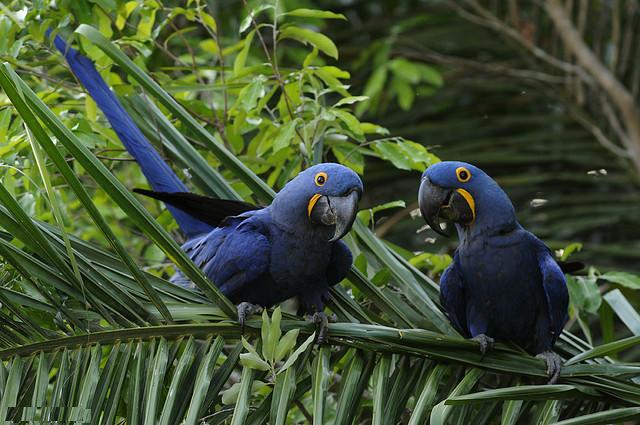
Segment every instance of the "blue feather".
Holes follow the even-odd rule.
[[[143,173],[151,186],[155,191],[166,192],[187,192],[188,190],[172,169],[165,163],[159,154],[138,128],[104,80],[91,61],[76,50],[68,46],[60,36],[56,36],[54,40],[55,46],[64,56],[74,74],[82,84],[104,114],[127,150],[138,163]],[[167,204],[167,207],[184,233],[189,236],[208,233],[213,227],[196,219],[175,207]]]

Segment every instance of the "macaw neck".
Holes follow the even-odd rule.
[[[493,199],[492,202],[482,202],[483,200],[476,203],[476,219],[469,225],[464,225],[456,224],[456,227],[461,245],[466,244],[479,237],[487,237],[501,235],[520,227],[516,217],[514,208],[510,201],[505,195],[499,199]]]

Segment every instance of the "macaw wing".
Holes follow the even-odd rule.
[[[240,292],[269,270],[271,247],[262,224],[252,218],[248,218],[235,226],[219,228],[206,235],[186,243],[183,248],[192,259],[225,295],[235,302],[242,301],[234,299]]]
[[[464,283],[458,269],[457,252],[452,263],[443,273],[440,280],[440,301],[444,308],[446,313],[456,330],[466,337],[470,336],[468,329],[467,322],[465,294],[465,290]]]
[[[553,335],[553,343],[558,338],[568,319],[568,308],[569,296],[565,277],[560,267],[551,254],[545,250],[538,257],[538,263],[542,278],[542,283],[546,300],[549,321]]]
[[[327,282],[329,286],[333,286],[343,280],[346,276],[353,262],[353,257],[351,252],[347,245],[342,240],[338,240],[333,245],[331,253],[330,261],[327,268]]]
[[[246,202],[235,200],[219,199],[207,196],[195,194],[190,192],[160,192],[135,188],[134,192],[159,200],[172,206],[207,224],[217,227],[221,226],[226,218],[240,215],[248,211],[257,210],[263,208]]]

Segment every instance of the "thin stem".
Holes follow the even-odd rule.
[[[281,88],[286,107],[291,119],[294,120],[295,116],[292,109],[290,100],[284,86],[284,83],[281,77],[275,56],[276,52],[277,38],[277,10],[274,10],[274,23],[272,28],[273,34],[273,42],[274,44],[273,59],[270,53],[265,41],[259,29],[258,25],[250,10],[249,14],[251,21],[268,61],[272,67],[276,80]],[[305,143],[304,137],[303,137],[296,125],[295,131],[303,144]],[[245,7],[248,7],[247,0],[242,0]],[[277,0],[276,1],[276,9],[277,7]]]

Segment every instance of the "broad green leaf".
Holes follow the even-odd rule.
[[[358,104],[356,108],[356,115],[361,116],[366,111],[369,106],[370,102],[382,93],[385,84],[387,80],[388,72],[388,66],[379,66],[373,71],[364,88],[363,95],[371,99],[369,101]]]
[[[274,361],[277,362],[281,360],[291,352],[295,346],[300,330],[296,328],[289,331],[282,337],[278,343],[276,350]]]
[[[608,272],[598,276],[598,278],[604,280],[624,286],[634,290],[640,289],[640,276],[636,275],[626,272]]]
[[[240,34],[244,33],[255,21],[259,14],[263,11],[269,9],[273,9],[274,7],[272,4],[264,3],[251,10],[249,14],[241,21],[239,29]]]
[[[332,58],[337,59],[338,57],[338,49],[330,38],[321,33],[313,31],[308,29],[295,26],[289,26],[284,28],[280,32],[280,39],[293,39],[304,44],[310,44]]]
[[[405,81],[396,77],[392,80],[391,85],[392,88],[395,92],[398,102],[399,106],[405,111],[410,109],[414,101],[415,97],[415,93],[411,86]]]
[[[273,154],[289,146],[290,142],[295,136],[295,131],[299,120],[295,119],[284,124],[279,128],[273,141]]]
[[[585,311],[591,313],[596,313],[600,306],[602,299],[602,297],[597,285],[595,276],[567,276],[567,285],[569,292],[571,303],[580,311]]]
[[[240,355],[240,360],[243,365],[254,369],[263,370],[269,370],[270,368],[269,364],[264,360],[263,360],[255,349],[243,336],[241,339],[243,347],[249,352]],[[266,311],[263,313],[266,314]],[[268,329],[268,326],[265,328]]]
[[[203,12],[200,8],[198,11],[200,19],[204,25],[208,27],[213,33],[218,33],[217,24],[215,20],[212,16],[205,12]]]
[[[281,312],[280,305],[274,309],[272,316],[269,332],[269,336],[268,340],[263,342],[266,348],[266,353],[265,357],[271,362],[274,363],[278,345],[282,335],[281,326],[282,313]]]
[[[133,11],[140,4],[136,1],[129,1],[121,5],[116,20],[116,27],[121,31],[124,27],[128,18]]]
[[[207,52],[213,55],[218,55],[220,50],[218,43],[213,39],[207,39],[200,42],[199,43],[199,47],[206,52]]]
[[[279,368],[278,373],[282,373],[294,364],[300,355],[308,348],[310,344],[312,344],[315,338],[315,331],[292,353],[283,365]]]
[[[412,170],[415,163],[413,159],[395,142],[379,142],[372,146],[373,148],[382,158],[390,161],[398,168],[405,170]]]
[[[439,87],[443,85],[443,80],[441,74],[434,68],[430,66],[423,64],[415,64],[418,68],[421,75],[421,80],[429,83],[434,86]]]
[[[313,18],[324,19],[337,19],[348,20],[345,16],[341,14],[328,11],[304,8],[300,8],[286,13],[284,15],[299,17]]]
[[[247,57],[250,51],[252,43],[255,33],[255,31],[250,31],[247,35],[243,41],[243,45],[242,49],[235,58],[233,68],[233,72],[236,77],[238,77],[245,67]]]
[[[385,128],[378,125],[366,122],[361,122],[361,128],[364,133],[365,134],[389,135],[389,130]]]
[[[261,325],[262,355],[265,359],[269,359],[269,351],[266,347],[270,340],[270,335],[271,321],[269,317],[267,309],[263,309],[261,316],[262,320]],[[243,337],[243,344],[244,346],[246,341]]]
[[[394,74],[398,79],[404,81],[405,83],[416,84],[420,81],[421,77],[421,70],[419,66],[415,64],[404,58],[397,58],[388,63],[389,68]]]
[[[240,362],[243,366],[258,370],[265,371],[269,370],[270,368],[269,364],[257,355],[253,353],[244,353],[240,355]]]
[[[344,105],[348,105],[369,100],[369,97],[365,96],[351,96],[343,98],[333,105],[333,107],[336,107]]]
[[[240,391],[242,387],[240,382],[239,382],[232,385],[229,389],[225,390],[222,394],[222,398],[221,400],[223,404],[227,405],[231,405],[237,403],[238,398]],[[252,384],[251,391],[252,393],[256,392],[266,385],[264,382],[258,381],[254,381]]]
[[[362,137],[363,135],[359,120],[355,116],[348,112],[340,109],[333,109],[332,112],[334,114],[339,118],[356,137]]]
[[[340,143],[332,147],[332,151],[340,163],[350,168],[359,174],[363,174],[365,162],[364,157],[357,147],[349,143]]]
[[[237,105],[236,103],[237,108],[245,112],[249,112],[254,109],[260,97],[264,96],[265,92],[264,84],[266,79],[262,78],[255,78],[252,82],[243,88],[238,95]]]

